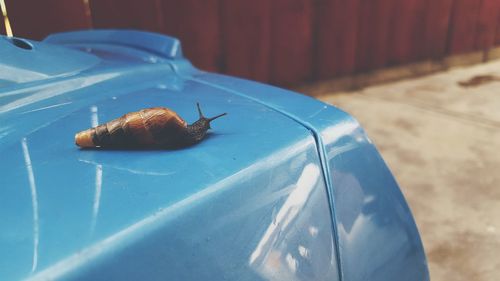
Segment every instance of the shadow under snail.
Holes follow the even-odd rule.
[[[210,129],[210,122],[225,115],[225,113],[209,118],[205,117],[202,112],[199,103],[197,104],[199,119],[190,126],[175,112],[167,108],[161,107],[157,107],[145,109],[135,112],[127,113],[121,117],[95,127],[80,132],[75,135],[75,144],[83,148],[93,148],[97,147],[108,148],[146,148],[150,147],[177,148],[189,146],[200,142],[206,135],[208,129]]]

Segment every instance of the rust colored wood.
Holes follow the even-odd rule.
[[[93,23],[94,28],[127,28],[159,32],[163,32],[163,24],[161,10],[161,5],[159,0],[145,0],[141,1],[133,0],[90,0],[90,6]]]
[[[314,48],[314,66],[316,78],[325,79],[337,76],[352,74],[355,69],[358,24],[359,0],[351,0],[347,1],[341,0],[319,0],[316,5],[315,14],[316,44]]]
[[[16,36],[39,40],[52,33],[73,30],[91,28],[91,21],[87,12],[87,8],[82,0],[48,0],[44,1],[30,0],[6,0],[6,6],[13,33]]]
[[[6,35],[6,31],[4,23],[4,18],[0,10],[0,34],[2,35]]]
[[[394,11],[390,26],[389,47],[389,64],[400,64],[414,61],[423,56],[422,54],[425,28],[423,28],[426,14],[426,2],[419,0],[406,0],[404,1],[395,1]]]
[[[448,32],[450,25],[451,14],[453,5],[453,0],[426,0],[426,7],[427,14],[424,22],[422,28],[425,28],[422,54],[422,58],[440,59],[446,54],[446,48]]]
[[[271,36],[270,32],[271,8],[271,2],[267,0],[243,0],[239,1],[227,0],[222,2],[222,32],[224,72],[237,76],[265,82],[269,81],[270,57],[270,44]]]
[[[496,0],[481,0],[481,2],[478,19],[475,42],[475,49],[480,50],[486,50],[492,47],[495,43],[495,38],[497,27],[497,19],[499,15],[500,5],[500,1]]]
[[[163,23],[163,27],[165,32],[178,38],[182,41],[184,53],[192,62],[196,66],[204,70],[211,71],[221,71],[221,40],[220,25],[219,0],[166,0],[162,1]]]
[[[500,7],[497,7],[498,10],[497,11],[496,29],[495,32],[495,42],[494,44],[498,46],[499,44],[500,46]],[[500,4],[497,5],[500,6]]]
[[[313,1],[291,0],[272,0],[271,41],[271,82],[282,85],[288,85],[310,80],[312,77],[313,23],[312,25],[313,13]]]
[[[475,51],[477,27],[481,0],[454,0],[451,22],[450,23],[449,33],[447,47],[447,54],[456,54]]]
[[[497,22],[496,32],[495,39],[495,45],[500,45],[500,11],[498,11]]]
[[[391,21],[394,15],[394,5],[396,0],[361,0],[360,4],[357,35],[356,70],[360,72],[371,70],[385,66],[388,62],[388,53],[390,29]]]
[[[500,0],[271,0],[182,0],[90,0],[90,8],[86,7],[83,0],[6,0],[7,8],[14,35],[39,40],[51,33],[69,30],[90,28],[92,21],[95,28],[130,28],[165,33],[179,38],[182,42],[185,55],[199,68],[210,71],[217,71],[252,79],[284,85],[296,84],[313,79],[326,79],[370,70],[390,65],[406,63],[427,58],[438,59],[446,55],[489,49],[496,44],[500,45]],[[0,33],[5,34],[4,20],[0,17]]]

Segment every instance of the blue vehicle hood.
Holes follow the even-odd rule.
[[[29,279],[38,280],[64,278],[106,279],[129,278],[161,279],[175,272],[174,279],[189,280],[227,277],[243,280],[266,280],[274,276],[288,280],[338,279],[356,266],[350,258],[366,250],[376,253],[373,243],[365,241],[350,245],[357,237],[350,236],[353,222],[364,212],[361,206],[365,197],[382,198],[374,208],[385,208],[384,213],[371,215],[365,225],[378,243],[385,241],[384,235],[394,235],[394,245],[378,262],[362,261],[374,268],[380,268],[399,255],[406,256],[398,266],[416,261],[419,265],[409,272],[418,277],[426,276],[425,256],[410,212],[395,182],[371,143],[355,120],[343,112],[312,99],[263,85],[198,71],[185,60],[175,39],[141,32],[96,31],[63,34],[50,37],[44,42],[25,41],[32,46],[31,50],[6,50],[11,42],[0,43],[0,50],[19,58],[29,55],[41,62],[15,64],[16,60],[0,61],[0,69],[8,69],[8,75],[0,73],[0,154],[4,161],[0,161],[0,275],[9,279]],[[74,133],[143,108],[162,106],[174,110],[189,123],[197,119],[196,102],[200,103],[205,114],[210,116],[224,112],[229,114],[213,122],[210,135],[198,145],[178,150],[82,150],[74,145]],[[349,172],[363,156],[379,169],[381,185],[389,186],[388,195],[380,197],[372,183],[375,170],[364,173]],[[340,182],[356,193],[351,196],[341,193]],[[149,44],[134,44],[126,38],[135,36]],[[338,202],[333,209],[334,196],[344,198],[345,206]],[[24,73],[31,73],[30,79],[19,79]],[[48,57],[58,69],[47,66]],[[344,156],[347,162],[338,162],[338,155]],[[385,216],[390,220],[376,221]]]

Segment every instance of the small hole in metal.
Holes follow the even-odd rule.
[[[16,46],[23,49],[30,50],[33,48],[32,44],[22,39],[16,38],[10,38],[11,42]]]

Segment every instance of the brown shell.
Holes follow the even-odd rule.
[[[75,135],[75,144],[83,148],[102,147],[123,147],[146,146],[174,146],[183,141],[188,124],[173,111],[167,108],[158,107],[140,110],[136,112],[128,113],[121,117],[93,128],[80,132]]]

